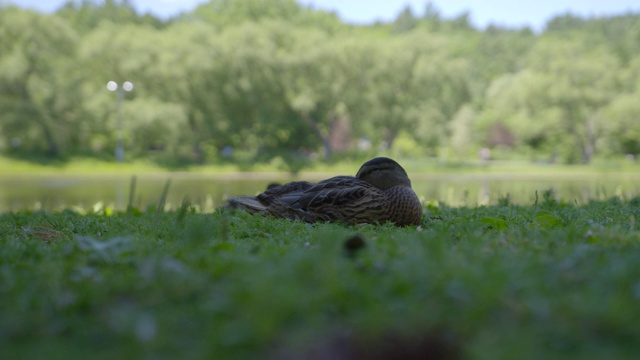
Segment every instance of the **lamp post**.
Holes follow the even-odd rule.
[[[116,146],[115,155],[117,162],[122,162],[124,158],[123,129],[123,116],[122,109],[125,91],[128,92],[133,90],[133,83],[126,81],[120,86],[114,81],[109,81],[107,84],[107,89],[110,91],[117,91],[117,142]]]

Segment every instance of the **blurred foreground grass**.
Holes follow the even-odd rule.
[[[187,204],[173,212],[140,211],[112,212],[107,209],[82,215],[74,211],[9,213],[0,215],[0,359],[53,358],[70,359],[157,358],[239,358],[310,359],[385,358],[389,356],[488,359],[507,358],[530,359],[638,359],[640,351],[640,199],[595,201],[582,205],[560,203],[547,192],[532,206],[513,206],[505,197],[498,206],[455,208],[436,203],[427,206],[420,228],[396,228],[387,225],[345,226],[337,224],[307,224],[225,211],[201,214]]]

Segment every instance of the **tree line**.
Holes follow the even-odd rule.
[[[406,8],[392,21],[359,26],[343,23],[335,14],[299,5],[293,0],[212,0],[187,13],[165,20],[136,12],[128,1],[70,1],[52,15],[0,4],[0,151],[8,155],[59,158],[76,155],[112,158],[119,132],[115,94],[106,90],[107,81],[132,81],[136,88],[124,95],[124,140],[128,158],[143,157],[180,163],[206,163],[226,157],[262,160],[336,156],[340,154],[390,149],[406,156],[444,156],[457,159],[476,158],[480,149],[489,150],[494,158],[523,158],[586,164],[596,157],[619,157],[640,155],[640,15],[631,13],[608,17],[584,18],[565,13],[550,20],[539,35],[527,27],[517,29],[494,26],[479,30],[470,24],[468,12],[447,19],[429,2],[419,15]]]

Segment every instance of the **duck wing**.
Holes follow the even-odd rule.
[[[324,221],[337,221],[352,223],[384,222],[385,212],[385,194],[379,189],[370,184],[356,178],[348,176],[339,176],[322,181],[307,188],[285,194],[270,205],[268,211],[272,214],[311,222]]]
[[[305,181],[298,181],[296,182],[292,182],[285,184],[268,188],[267,190],[257,196],[256,199],[265,205],[271,204],[283,198],[288,198],[294,196],[294,197],[308,189],[314,186],[315,184]]]
[[[253,214],[266,212],[270,204],[282,197],[294,196],[298,193],[313,186],[315,184],[301,180],[300,182],[294,182],[281,185],[275,185],[269,186],[267,190],[255,197],[247,196],[240,196],[229,198],[226,202],[225,207],[242,209]]]
[[[260,213],[267,210],[267,206],[266,206],[254,197],[246,196],[239,196],[237,197],[229,198],[226,203],[225,207],[229,208],[242,209],[252,214]]]

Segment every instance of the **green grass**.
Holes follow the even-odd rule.
[[[144,158],[118,163],[90,157],[73,157],[57,161],[47,160],[32,161],[0,155],[0,167],[2,175],[35,174],[53,176],[60,176],[122,174],[136,175],[173,172],[185,172],[211,174],[218,174],[244,172],[272,172],[282,173],[291,172],[291,167],[281,158],[277,157],[267,162],[257,162],[248,160],[239,162],[225,162],[202,165],[190,165],[167,167]],[[499,175],[528,174],[578,175],[624,173],[636,174],[640,172],[640,167],[637,162],[618,159],[595,159],[591,164],[577,165],[534,163],[527,160],[492,161],[486,164],[475,160],[461,161],[444,161],[440,159],[427,157],[399,158],[388,154],[379,156],[390,156],[399,161],[410,174],[489,173]],[[351,157],[327,161],[317,160],[300,160],[295,171],[337,174],[354,174],[361,165],[373,156],[358,155],[359,157]]]
[[[337,224],[306,224],[222,210],[212,214],[197,213],[187,205],[174,212],[137,211],[79,214],[75,212],[19,212],[0,215],[0,359],[83,359],[148,358],[169,359],[324,358],[339,359],[403,354],[407,356],[429,354],[453,358],[492,359],[638,359],[640,353],[640,199],[596,201],[583,204],[557,202],[549,192],[529,206],[513,206],[505,197],[498,206],[458,208],[437,204],[428,205],[420,228],[397,228],[387,225],[345,226]]]

